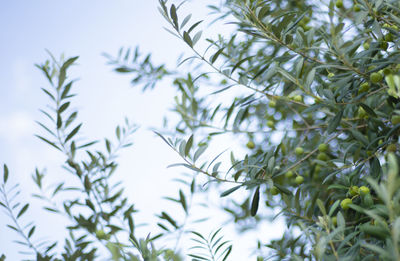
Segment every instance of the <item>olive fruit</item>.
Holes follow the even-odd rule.
[[[366,118],[368,116],[365,110],[361,107],[359,107],[357,115],[359,118]]]
[[[276,102],[273,100],[272,99],[269,103],[269,107],[274,108],[276,107]]]
[[[370,44],[368,42],[364,42],[363,44],[363,48],[366,50],[368,50],[370,48]]]
[[[391,69],[387,67],[383,69],[383,71],[384,75],[389,75],[393,73]]]
[[[343,200],[342,200],[340,204],[343,210],[345,210],[349,209],[349,205],[352,204],[352,199],[348,198],[347,198]]]
[[[370,189],[369,188],[365,186],[361,186],[359,189],[359,191],[360,195],[364,196],[370,193]]]
[[[389,152],[396,152],[397,148],[396,144],[390,144],[388,145],[386,150]]]
[[[333,226],[337,226],[337,217],[335,216],[334,217],[333,216],[331,220],[333,225]]]
[[[267,126],[270,128],[274,128],[275,124],[274,121],[270,120],[267,121]]]
[[[396,125],[400,123],[400,115],[394,115],[393,117],[392,115],[391,121],[393,125]]]
[[[325,152],[321,152],[317,155],[317,159],[322,161],[326,161],[330,158],[329,157]]]
[[[337,0],[335,4],[337,8],[343,8],[343,1],[341,0]]]
[[[271,195],[273,195],[274,196],[279,194],[279,189],[275,186],[274,186],[270,189]]]
[[[318,146],[318,150],[321,152],[326,152],[329,148],[329,146],[327,144],[323,143]]]
[[[110,238],[109,237],[109,235],[108,235],[102,230],[96,230],[96,231],[95,233],[97,238],[101,240],[106,239]]]
[[[293,98],[294,101],[298,102],[302,102],[303,100],[302,96],[300,95],[295,95]]]
[[[295,150],[296,155],[300,156],[301,155],[304,153],[304,149],[301,147],[296,147]]]
[[[359,191],[359,187],[357,186],[353,186],[349,188],[349,193],[351,196],[355,196],[358,195]]]
[[[353,7],[353,9],[356,13],[357,12],[361,11],[361,6],[359,4],[355,4]]]
[[[297,176],[295,179],[295,183],[299,185],[303,183],[304,181],[304,177],[302,176]]]
[[[292,178],[294,174],[293,171],[290,170],[286,172],[285,175],[286,178]]]
[[[373,72],[375,73],[371,73],[370,78],[371,82],[374,83],[380,83],[378,82],[382,81],[383,77],[382,74],[381,74],[377,72]]]
[[[246,144],[247,148],[252,149],[256,148],[255,147],[255,145],[253,141],[250,141]]]
[[[365,82],[361,84],[359,90],[359,92],[367,92],[369,90],[370,86],[368,82]]]

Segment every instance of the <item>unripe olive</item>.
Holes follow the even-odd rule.
[[[357,12],[361,11],[361,6],[359,4],[355,4],[353,8],[354,11]]]
[[[304,153],[304,149],[301,147],[296,147],[295,150],[296,155],[300,156],[301,155]]]
[[[352,196],[358,195],[359,191],[359,187],[357,186],[353,186],[349,188],[349,194]]]
[[[328,76],[328,78],[331,78],[335,76],[335,74],[333,73],[329,73]]]
[[[394,115],[393,117],[392,115],[391,121],[393,125],[396,125],[400,123],[400,115]]]
[[[285,175],[286,178],[292,178],[294,174],[293,171],[290,170],[286,172]]]
[[[384,75],[388,75],[392,74],[392,70],[389,68],[387,67],[383,69],[383,71]]]
[[[318,146],[318,150],[321,152],[326,152],[329,148],[329,146],[327,144],[323,143]]]
[[[252,149],[256,148],[255,147],[255,145],[253,141],[250,141],[246,144],[247,148]]]
[[[321,152],[317,155],[317,159],[323,161],[325,161],[329,159],[329,157],[326,153],[322,152]]]
[[[363,44],[363,48],[366,50],[368,50],[370,48],[370,44],[368,42],[364,42]]]
[[[333,216],[331,220],[333,225],[333,226],[337,226],[337,217],[335,216],[334,217]]]
[[[370,193],[370,189],[369,188],[365,186],[361,186],[359,189],[359,191],[360,195],[364,196]]]
[[[382,74],[381,74],[377,72],[373,72],[375,73],[371,73],[370,78],[371,82],[374,83],[380,83],[378,82],[382,81],[383,77]]]
[[[302,96],[300,95],[295,95],[293,98],[294,101],[298,102],[302,102],[303,100]]]
[[[396,144],[390,144],[388,145],[386,150],[389,152],[396,152],[397,148]]]
[[[321,166],[320,165],[316,165],[314,172],[317,173],[319,173],[321,170]]]
[[[273,195],[274,196],[279,194],[279,189],[275,186],[273,186],[270,190],[271,195]]]
[[[304,181],[304,177],[300,176],[297,176],[295,179],[295,183],[299,185],[303,183]]]
[[[365,82],[361,84],[359,90],[359,92],[367,92],[369,90],[370,86],[368,82]]]
[[[267,121],[267,126],[270,128],[274,128],[275,124],[274,121],[270,120]]]
[[[96,230],[96,231],[95,233],[97,238],[103,240],[103,239],[107,239],[109,238],[109,234],[108,236],[103,230]]]
[[[343,8],[343,1],[341,0],[337,0],[335,4],[337,8]]]
[[[359,107],[357,115],[359,118],[366,118],[368,116],[365,110],[361,107]]]
[[[349,205],[352,204],[352,199],[348,198],[347,198],[343,200],[342,200],[340,204],[343,210],[345,210],[349,209]]]
[[[276,102],[274,100],[270,100],[269,105],[269,107],[274,108],[276,107]]]

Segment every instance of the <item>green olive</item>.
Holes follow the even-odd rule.
[[[302,96],[300,95],[295,95],[293,98],[294,101],[298,102],[302,102],[303,100]]]
[[[345,210],[349,209],[349,205],[352,204],[352,199],[348,198],[347,198],[343,200],[342,200],[340,204],[343,210]]]
[[[329,157],[325,152],[321,152],[317,155],[317,159],[322,161],[326,161],[330,158]]]
[[[269,105],[268,103],[269,107],[274,108],[276,107],[276,101],[272,100],[270,100]]]
[[[256,148],[255,147],[255,145],[253,141],[250,141],[246,144],[247,148],[252,149]]]
[[[337,8],[343,8],[343,1],[341,0],[337,0],[335,4]]]
[[[300,156],[301,155],[304,153],[304,149],[301,147],[296,147],[295,150],[296,155]]]
[[[275,124],[274,121],[270,120],[267,121],[267,126],[270,128],[274,128]]]
[[[297,176],[295,179],[295,183],[299,185],[303,183],[304,181],[304,177],[302,176]]]
[[[270,190],[271,195],[273,195],[274,196],[279,194],[279,189],[275,186],[273,186]]]
[[[371,73],[370,78],[371,82],[374,83],[380,83],[378,82],[382,81],[383,77],[382,74],[381,74],[377,72],[373,72],[375,73]]]
[[[294,174],[293,171],[290,170],[286,172],[285,175],[286,178],[292,178]]]
[[[388,145],[386,150],[389,152],[396,152],[397,151],[397,147],[396,144],[390,144]]]
[[[370,86],[368,82],[365,82],[361,84],[359,90],[360,93],[365,92],[367,92],[369,90]]]
[[[394,115],[393,117],[392,115],[391,121],[393,125],[396,125],[400,123],[400,115]]]
[[[370,193],[370,189],[369,188],[365,186],[361,186],[359,189],[359,191],[360,195],[364,196]]]
[[[359,194],[359,187],[357,186],[353,186],[349,188],[349,193],[351,196],[355,196]]]
[[[326,152],[329,148],[329,146],[327,144],[323,143],[318,146],[318,150],[321,152]]]
[[[333,225],[333,226],[337,226],[337,217],[335,216],[334,217],[333,216],[331,220]]]
[[[353,7],[353,9],[356,13],[357,12],[361,11],[361,6],[359,4],[355,4]]]

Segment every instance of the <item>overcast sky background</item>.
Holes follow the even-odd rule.
[[[45,49],[49,50],[57,57],[63,52],[67,57],[79,55],[78,65],[71,70],[73,78],[81,79],[74,85],[74,92],[79,95],[73,100],[75,108],[79,109],[79,120],[84,122],[81,135],[93,139],[101,139],[105,137],[114,137],[115,126],[123,122],[125,116],[142,127],[133,137],[134,146],[120,153],[118,177],[125,182],[126,193],[139,210],[139,220],[144,221],[155,224],[154,214],[165,207],[165,201],[159,200],[164,196],[174,196],[177,192],[177,186],[171,180],[179,176],[182,170],[178,169],[166,169],[167,165],[180,161],[176,154],[149,130],[150,126],[161,128],[163,117],[173,105],[174,89],[166,84],[157,87],[155,91],[142,93],[140,88],[130,88],[129,79],[113,73],[101,53],[106,52],[115,55],[121,46],[129,47],[139,45],[143,53],[152,52],[155,62],[162,62],[174,66],[177,58],[186,48],[183,43],[168,33],[162,28],[166,23],[157,10],[158,1],[128,0],[109,1],[103,0],[73,0],[65,1],[43,0],[30,1],[15,0],[11,1],[0,1],[0,142],[0,164],[7,163],[11,172],[10,181],[21,183],[22,192],[21,199],[29,202],[31,193],[36,191],[30,177],[36,167],[46,169],[50,181],[60,181],[60,167],[64,160],[62,155],[33,136],[37,133],[43,133],[34,122],[45,118],[37,111],[49,102],[39,89],[48,86],[40,71],[34,67],[34,63],[41,63],[48,59]],[[258,235],[244,235],[242,238],[232,238],[234,229],[227,227],[224,231],[225,236],[233,240],[234,248],[231,260],[245,260],[251,256],[250,247],[254,247],[254,237],[265,239],[280,235],[283,228],[282,223],[266,226]],[[65,233],[56,218],[50,217],[39,209],[31,208],[29,218],[38,223],[37,234],[51,238],[61,237]],[[21,247],[11,242],[17,235],[5,226],[9,221],[2,211],[0,215],[0,253],[6,254],[8,260],[20,260],[21,256],[17,254]],[[195,17],[199,19],[208,12],[203,1],[192,1],[188,6]],[[219,227],[226,218],[219,216],[212,219],[213,224],[199,229],[206,233]],[[247,240],[251,244],[244,244]]]

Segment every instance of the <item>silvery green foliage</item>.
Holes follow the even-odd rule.
[[[259,242],[260,260],[399,260],[399,214],[398,139],[400,124],[400,55],[399,51],[400,3],[394,0],[320,1],[230,0],[209,4],[210,16],[200,20],[192,20],[192,15],[183,9],[183,5],[160,0],[159,10],[169,25],[168,31],[187,44],[190,54],[181,61],[179,73],[170,73],[178,92],[174,108],[181,120],[175,127],[179,138],[175,140],[161,134],[162,139],[183,158],[181,165],[207,177],[218,184],[231,183],[231,188],[222,192],[221,197],[230,197],[231,193],[240,194],[243,201],[237,201],[222,207],[231,215],[238,228],[243,228],[245,220],[258,222],[260,203],[280,210],[279,215],[284,216],[289,228],[281,239],[270,242]],[[247,147],[248,153],[243,157],[232,151],[231,162],[222,162],[207,149],[217,135],[229,135],[236,140],[248,139]],[[210,22],[219,24],[221,34],[205,39],[202,32]],[[232,32],[223,28],[227,24],[235,26]],[[221,168],[226,164],[230,164],[226,170]],[[187,72],[182,68],[189,63]],[[245,229],[256,229],[251,225]]]

